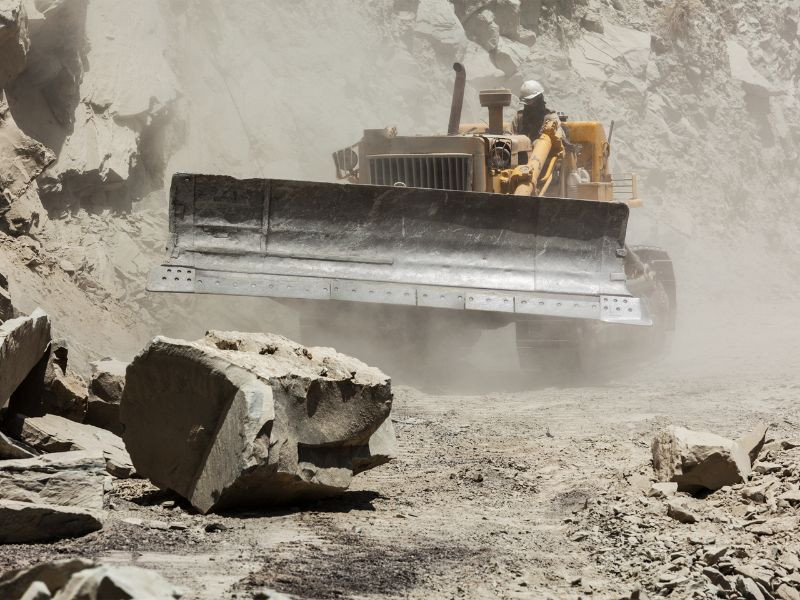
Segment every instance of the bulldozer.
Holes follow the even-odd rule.
[[[512,134],[502,115],[513,99],[509,89],[481,90],[480,105],[488,110],[488,123],[461,124],[466,74],[458,63],[447,134],[402,136],[393,128],[365,130],[359,142],[333,154],[337,177],[347,183],[262,179],[237,179],[223,175],[175,174],[171,181],[167,258],[148,275],[148,291],[269,297],[298,307],[304,338],[318,338],[325,331],[361,338],[369,335],[392,350],[464,352],[482,331],[513,325],[521,368],[539,372],[603,372],[617,365],[653,359],[664,351],[675,325],[676,287],[672,263],[666,251],[653,247],[628,247],[625,239],[630,209],[641,206],[635,174],[614,174],[610,170],[611,133],[598,121],[547,120],[538,139]],[[303,339],[303,343],[326,343],[325,339]]]

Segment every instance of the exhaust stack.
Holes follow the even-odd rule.
[[[462,110],[466,79],[466,74],[463,65],[459,63],[454,63],[453,68],[456,73],[456,78],[454,84],[453,94],[448,129],[448,135],[458,135],[459,131]]]
[[[510,90],[506,89],[493,89],[489,90],[484,90],[479,93],[480,105],[489,109],[489,128],[488,133],[494,135],[502,135],[504,132],[503,109],[511,104],[512,95]]]

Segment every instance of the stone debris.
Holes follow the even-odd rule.
[[[28,317],[22,317],[5,321],[0,327],[0,410],[6,406],[12,394],[37,364],[45,353],[50,342],[50,332],[51,326],[49,317],[41,309],[37,309]]]
[[[0,544],[27,543],[38,543],[82,536],[103,528],[98,514],[87,509],[71,506],[62,506],[5,500],[0,500]]]
[[[133,472],[133,466],[122,439],[107,431],[87,424],[77,423],[56,415],[47,415],[39,417],[26,417],[22,415],[13,415],[7,420],[6,432],[40,452],[49,453],[54,452],[85,451],[102,454],[106,462],[106,470],[115,477],[122,478],[130,477]]]
[[[119,415],[121,400],[125,384],[125,376],[128,363],[110,359],[99,361],[91,363],[92,377],[89,389],[88,411],[84,422],[107,430],[117,435],[122,435],[123,430]]]
[[[121,407],[125,442],[138,472],[160,487],[177,492],[203,513],[224,508],[251,507],[331,496],[348,488],[353,475],[386,462],[395,456],[396,444],[389,414],[392,400],[389,378],[379,370],[329,348],[306,348],[278,335],[229,332],[210,332],[196,343],[157,337],[134,359],[127,371],[127,379]]]
[[[696,499],[681,491],[672,496],[653,495],[630,485],[627,478],[590,500],[569,524],[565,536],[591,549],[597,564],[623,583],[639,585],[648,597],[665,595],[678,598],[765,598],[794,599],[800,597],[800,540],[797,535],[800,524],[798,504],[791,499],[800,497],[800,448],[779,441],[763,445],[748,481],[724,486],[712,493],[705,492]],[[765,428],[760,426],[742,439],[742,452],[747,454],[743,439],[747,438],[759,445]],[[779,468],[758,469],[765,463]],[[707,446],[719,448],[716,442]]]
[[[656,476],[660,481],[671,481],[677,483],[679,491],[696,492],[703,490],[717,490],[725,486],[745,482],[749,476],[752,468],[752,456],[756,456],[763,443],[767,428],[760,426],[753,432],[743,437],[741,443],[710,433],[693,431],[678,426],[661,432],[654,438],[652,445],[653,465]]]
[[[76,422],[83,422],[87,414],[88,406],[88,391],[85,383],[81,377],[68,369],[68,348],[66,340],[52,340],[47,352],[14,393],[9,404],[9,412],[34,417],[50,414],[61,416]]]
[[[35,582],[43,583],[51,593],[61,589],[75,573],[96,566],[93,561],[81,558],[73,558],[45,563],[41,563],[27,568],[7,572],[0,576],[0,598],[11,599],[20,598]]]
[[[53,504],[65,506],[74,506],[97,510],[102,510],[105,490],[110,487],[110,477],[105,469],[105,461],[102,454],[79,451],[47,454],[29,459],[0,461],[0,500],[10,500],[43,504]]]

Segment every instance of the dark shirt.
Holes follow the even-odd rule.
[[[558,115],[545,106],[542,110],[520,110],[514,118],[511,125],[511,133],[515,135],[525,135],[533,141],[537,139],[541,134],[545,122],[549,120],[559,121]]]

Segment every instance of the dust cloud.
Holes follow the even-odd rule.
[[[796,150],[785,148],[792,138],[776,140],[763,135],[763,124],[778,114],[796,109],[783,97],[755,102],[735,88],[717,50],[706,42],[680,49],[675,56],[650,58],[661,70],[660,78],[649,83],[642,100],[604,85],[577,79],[570,66],[543,51],[541,63],[531,61],[520,69],[545,80],[550,104],[577,119],[616,120],[613,161],[620,171],[638,171],[645,208],[631,210],[629,243],[662,246],[673,254],[678,282],[679,306],[678,329],[669,359],[633,374],[699,375],[745,369],[785,369],[796,363],[798,319],[795,301],[799,263],[793,243],[798,233]],[[361,3],[356,1],[265,3],[253,0],[231,3],[206,0],[168,3],[162,10],[175,36],[166,53],[184,89],[178,111],[186,141],[169,162],[167,173],[184,171],[331,181],[330,152],[358,140],[364,128],[396,125],[402,133],[441,132],[445,127],[452,83],[451,57],[441,49],[407,42],[415,25],[393,2]],[[176,335],[196,335],[208,327],[271,330],[302,337],[294,307],[265,300],[196,298],[190,301],[196,318],[172,327]],[[447,356],[459,358],[442,365],[435,356],[422,359],[441,375],[445,370],[454,381],[477,370],[503,374],[498,379],[507,380],[516,367],[512,328],[504,327],[485,333],[472,351],[451,346]],[[709,57],[705,86],[689,90],[683,79],[692,51]],[[474,98],[477,86],[469,86],[465,118],[482,119]],[[420,327],[413,313],[402,317],[396,330],[408,332]],[[557,48],[561,43],[542,35],[537,44]],[[506,78],[509,87],[519,83],[523,72]],[[353,325],[355,332],[371,325],[363,319]],[[398,366],[387,358],[386,369]],[[323,317],[332,309],[320,308]]]

